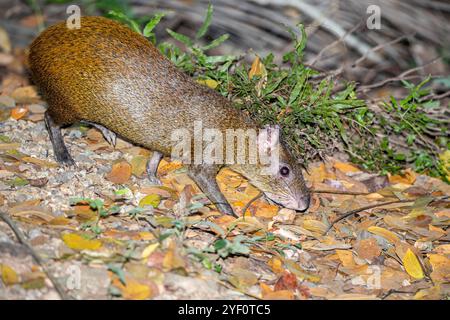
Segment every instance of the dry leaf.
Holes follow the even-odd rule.
[[[303,221],[303,228],[304,228],[310,231],[321,234],[321,235],[325,233],[328,228],[323,222],[316,220],[308,219],[310,220],[307,220]]]
[[[1,276],[3,283],[7,286],[13,285],[18,283],[19,282],[19,278],[16,272],[9,266],[4,264],[0,264],[0,268]]]
[[[350,164],[341,162],[336,162],[334,165],[335,168],[343,172],[344,173],[351,173],[360,172],[361,170],[354,166]]]
[[[381,249],[378,244],[378,242],[373,238],[367,238],[369,239],[364,239],[360,241],[358,245],[356,250],[360,258],[369,260],[370,261],[377,257],[381,254]]]
[[[265,300],[293,300],[294,298],[294,294],[292,291],[286,290],[279,290],[281,291],[276,291],[264,293],[262,298]]]
[[[110,181],[117,184],[121,184],[125,183],[130,179],[131,175],[131,165],[127,162],[123,160],[113,164],[111,172],[108,174],[106,178]]]
[[[58,167],[58,164],[44,160],[28,156],[26,156],[21,159],[21,160],[25,162],[35,164],[42,167],[46,167],[51,168]]]
[[[353,253],[349,250],[336,250],[336,253],[341,262],[344,267],[352,267],[356,265],[353,257]]]
[[[157,208],[161,201],[161,199],[160,195],[156,194],[151,194],[142,198],[139,202],[139,207],[152,206],[150,207]]]
[[[113,277],[112,284],[119,289],[122,293],[123,298],[129,300],[145,300],[151,298],[155,295],[155,291],[149,285],[141,283],[131,278],[126,277],[126,285],[123,285],[117,277]]]
[[[218,82],[212,79],[199,79],[198,78],[197,83],[208,86],[208,87],[212,89],[216,89],[219,84]]]
[[[384,238],[393,244],[397,243],[400,240],[396,234],[384,228],[376,226],[370,226],[367,230],[372,233],[376,235],[380,236]]]
[[[136,155],[136,156],[132,158],[131,163],[132,170],[132,174],[136,176],[137,177],[141,177],[146,171],[146,167],[148,159],[148,157],[141,155]]]
[[[162,262],[163,269],[164,271],[168,271],[176,269],[184,269],[186,264],[185,265],[185,261],[180,255],[178,249],[174,240],[171,240],[168,250],[164,257],[163,264]]]
[[[160,243],[155,243],[148,245],[143,251],[140,258],[144,259],[147,258],[158,248],[159,244]]]
[[[16,120],[18,120],[24,117],[28,112],[28,108],[20,106],[17,106],[11,110],[11,117]]]
[[[450,281],[450,259],[447,257],[442,255],[434,254],[428,254],[428,257],[431,265],[433,269],[432,273],[430,275],[434,282],[441,283],[446,283]]]
[[[0,51],[2,51],[6,53],[10,53],[11,51],[11,44],[8,33],[7,34],[6,30],[0,27]]]
[[[62,236],[62,239],[67,246],[72,249],[75,250],[79,251],[84,250],[90,250],[94,251],[100,249],[102,246],[102,242],[98,240],[91,240],[84,238],[81,236],[75,233],[67,233]]]
[[[267,263],[271,268],[273,272],[277,274],[283,272],[284,270],[283,266],[283,262],[279,259],[275,257],[272,257]]]
[[[392,175],[388,173],[388,179],[391,184],[401,184],[410,185],[414,184],[417,174],[409,168],[402,172],[402,175]]]
[[[249,287],[252,286],[257,283],[258,279],[258,277],[252,272],[246,269],[240,268],[233,268],[229,277],[228,276],[228,281],[234,286],[239,289],[244,289]]]
[[[424,276],[423,270],[421,265],[418,259],[414,253],[411,249],[408,249],[402,259],[403,265],[404,266],[407,273],[412,277],[416,279],[422,279]]]

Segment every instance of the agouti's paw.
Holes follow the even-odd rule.
[[[148,175],[148,179],[151,184],[154,185],[158,185],[158,186],[162,185],[161,181],[154,175]]]

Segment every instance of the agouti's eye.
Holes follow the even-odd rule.
[[[280,172],[279,170],[281,176],[286,177],[289,175],[290,171],[288,167],[284,166],[280,168]]]

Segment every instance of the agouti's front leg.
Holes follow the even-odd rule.
[[[232,216],[237,217],[233,210],[231,206],[226,199],[220,189],[216,181],[216,176],[220,168],[216,166],[212,165],[205,165],[199,166],[193,165],[188,167],[188,175],[195,181],[198,186],[202,191],[217,208],[221,213]]]
[[[63,137],[61,131],[61,126],[57,125],[53,120],[47,110],[45,113],[44,119],[49,135],[57,162],[64,165],[71,166],[75,165],[74,161],[70,155],[64,142]]]

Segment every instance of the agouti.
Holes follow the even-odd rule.
[[[102,17],[82,17],[80,29],[69,29],[64,22],[51,26],[36,38],[30,47],[29,64],[32,77],[49,106],[44,117],[57,161],[66,165],[74,164],[62,138],[61,128],[80,121],[90,123],[101,130],[109,142],[114,143],[116,134],[133,143],[154,151],[154,155],[149,161],[146,169],[153,180],[161,157],[171,155],[172,133],[177,129],[186,128],[193,134],[195,121],[201,120],[204,128],[214,128],[224,132],[228,129],[258,129],[256,123],[243,112],[234,107],[230,101],[212,89],[198,83],[178,69],[145,38],[122,24]],[[301,167],[284,145],[280,142],[279,165],[273,175],[261,174],[261,164],[229,164],[229,168],[241,174],[273,201],[291,209],[303,211],[309,207],[310,197],[302,175]],[[227,164],[203,164],[187,164],[189,175],[223,214],[235,215],[232,208],[221,192],[215,178],[220,169]]]

